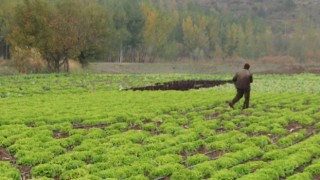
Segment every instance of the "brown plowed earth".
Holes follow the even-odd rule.
[[[10,162],[10,163],[15,165],[16,167],[20,172],[21,174],[21,178],[22,180],[27,179],[31,179],[31,173],[30,175],[31,168],[30,166],[20,165],[16,165],[15,164],[16,159],[4,148],[0,148],[0,161],[6,161]]]
[[[13,159],[13,158],[8,151],[4,148],[0,148],[0,161],[12,161]]]
[[[92,125],[82,124],[73,124],[73,129],[83,129],[98,128],[104,128],[110,125],[108,124],[96,124]]]
[[[175,90],[184,91],[188,90],[193,89],[207,88],[221,85],[229,83],[232,83],[232,80],[184,80],[180,81],[176,81],[166,82],[162,84],[159,84],[159,83],[152,86],[137,87],[133,87],[125,90],[131,90],[135,91],[140,90],[140,91],[149,90],[153,91],[158,90]]]

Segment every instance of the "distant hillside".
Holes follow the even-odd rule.
[[[277,23],[290,25],[292,21],[298,18],[302,18],[309,19],[315,23],[318,27],[320,24],[320,4],[319,0],[177,0],[178,5],[179,4],[195,3],[204,7],[209,8],[223,14],[225,13],[230,14],[236,17],[247,15],[257,16],[262,18],[266,20],[269,24],[273,26],[277,26]]]

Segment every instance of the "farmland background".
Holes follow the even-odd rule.
[[[317,0],[198,0],[14,0],[0,0],[0,179],[21,180],[27,179],[56,180],[144,179],[165,180],[229,179],[294,180],[320,179],[320,108],[319,43],[320,5]],[[243,99],[232,110],[227,104],[235,95],[234,85],[229,82],[234,74],[245,63],[250,63],[254,78],[249,109],[241,110]],[[129,88],[164,84],[168,82],[191,82],[191,80],[221,80],[227,84],[202,89],[198,84],[193,85],[194,89],[186,91],[134,91]]]
[[[147,63],[161,62],[166,63],[176,63],[187,62],[196,64],[207,63],[217,64],[233,62],[251,61],[266,65],[280,63],[285,65],[289,63],[294,64],[294,69],[302,70],[306,66],[319,65],[319,5],[318,1],[283,0],[279,1],[271,0],[267,2],[252,0],[203,0],[199,1],[187,0],[161,0],[157,1],[145,0],[110,0],[106,1],[90,0],[57,0],[53,1],[37,0],[1,0],[0,17],[0,57],[12,60],[4,62],[15,67],[19,73],[55,72],[68,71],[75,60],[84,68],[90,62]]]
[[[311,74],[279,75],[254,75],[250,108],[241,111],[241,101],[233,110],[225,103],[234,96],[234,86],[230,84],[204,89],[184,91],[125,91],[126,88],[147,85],[175,80],[202,79],[230,79],[232,74],[125,74],[118,75],[81,73],[79,74],[44,74],[36,75],[4,76],[0,77],[1,93],[0,105],[2,109],[0,116],[0,166],[1,178],[14,179],[123,179],[271,179],[317,179],[320,174],[319,169],[320,128],[319,93],[319,75]]]

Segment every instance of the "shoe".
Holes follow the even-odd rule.
[[[232,103],[230,102],[228,102],[229,108],[230,106],[233,110],[234,108],[234,107]]]

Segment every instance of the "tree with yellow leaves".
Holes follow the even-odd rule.
[[[161,11],[156,8],[149,3],[146,3],[142,4],[142,11],[145,18],[145,26],[143,31],[144,43],[145,46],[147,50],[147,53],[150,59],[150,61],[154,61],[155,57],[161,55],[158,53],[161,53],[161,49],[165,46],[169,39],[170,35],[174,29],[178,21],[178,13],[176,12]]]

